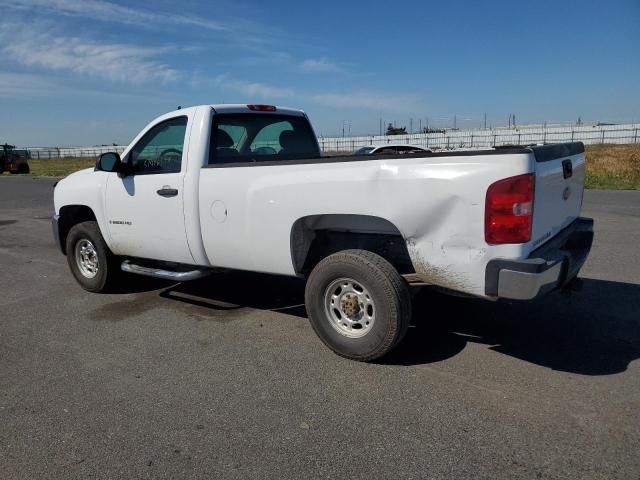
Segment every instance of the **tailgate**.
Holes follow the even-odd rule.
[[[584,146],[582,142],[560,144],[531,147],[535,157],[535,171],[536,175],[531,248],[534,249],[543,244],[572,222],[579,216],[582,204],[585,175],[585,161]]]

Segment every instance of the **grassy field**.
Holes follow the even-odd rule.
[[[640,189],[640,145],[608,145],[586,145],[587,165],[586,187],[597,189]]]
[[[586,146],[587,162],[587,169],[586,188],[612,189],[640,189],[640,145],[608,145],[592,145]],[[95,158],[60,158],[62,159],[40,160],[34,159],[29,161],[32,175],[45,176],[65,176],[75,171],[95,166]]]
[[[35,159],[29,160],[31,175],[40,176],[62,177],[79,170],[95,166],[96,158],[71,158],[49,159]]]

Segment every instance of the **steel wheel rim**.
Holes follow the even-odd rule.
[[[376,309],[373,297],[367,288],[361,283],[353,279],[345,277],[332,281],[325,291],[324,296],[325,312],[331,326],[341,335],[351,338],[359,338],[365,336],[372,328],[375,321]]]
[[[82,239],[76,243],[75,250],[75,258],[77,266],[80,272],[84,277],[89,279],[93,278],[97,275],[99,268],[98,254],[92,242],[86,239]]]

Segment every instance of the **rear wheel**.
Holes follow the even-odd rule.
[[[307,282],[305,296],[307,311],[313,328],[323,342],[337,354],[354,360],[369,361],[377,359],[388,353],[399,344],[406,332],[411,318],[411,301],[408,287],[396,269],[388,262],[377,254],[362,250],[346,250],[325,258],[312,270]]]
[[[80,285],[86,290],[92,292],[104,292],[112,290],[119,275],[119,268],[117,260],[107,246],[95,221],[86,221],[73,226],[67,235],[66,244],[67,260],[72,273]]]

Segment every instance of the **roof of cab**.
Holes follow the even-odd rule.
[[[277,113],[289,115],[300,116],[305,116],[304,111],[297,109],[288,108],[286,107],[276,106],[276,112],[263,112],[252,110],[248,108],[247,104],[213,104],[208,106],[212,108],[218,113],[249,113],[262,114]]]

